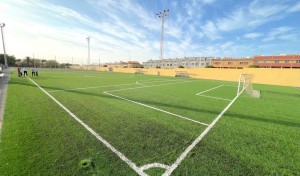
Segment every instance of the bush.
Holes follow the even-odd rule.
[[[107,65],[103,65],[103,67],[107,67]]]
[[[249,65],[248,68],[261,68],[259,66],[255,65]]]
[[[156,68],[162,68],[160,66],[156,66]]]
[[[204,67],[206,68],[215,68],[211,65],[207,65],[207,66]]]
[[[183,68],[185,67],[181,65],[179,66],[177,67],[179,68]]]

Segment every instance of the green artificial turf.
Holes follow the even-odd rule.
[[[228,105],[229,101],[211,98],[233,99],[236,95],[237,83],[221,81],[178,78],[105,72],[79,71],[54,71],[41,69],[39,77],[30,77],[38,84],[102,137],[131,160],[139,167],[152,163],[161,163],[171,166],[180,155],[204,130],[207,126],[202,125],[131,102],[132,101],[173,113],[191,119],[208,124],[212,122],[223,109]],[[188,155],[171,175],[300,175],[300,90],[292,87],[264,85],[254,85],[254,88],[261,91],[261,99],[255,99],[244,93],[235,102],[213,128]],[[129,166],[98,140],[28,79],[24,77],[19,79],[16,74],[12,74],[9,86],[0,146],[0,175],[138,175]],[[144,171],[150,175],[161,175],[165,169],[155,168]],[[221,85],[223,86],[203,93],[198,96],[196,94]],[[126,100],[114,97],[109,94],[127,99]]]

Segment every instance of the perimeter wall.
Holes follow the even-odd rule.
[[[145,74],[154,75],[158,75],[165,76],[169,76],[174,77],[177,71],[186,71],[190,77],[195,78],[232,81],[238,81],[239,77],[241,73],[248,74],[254,74],[253,83],[267,84],[276,85],[289,86],[300,87],[300,69],[293,69],[259,68],[255,68],[233,69],[207,68],[182,69],[157,69],[153,68],[147,69],[125,68],[113,68],[113,72],[133,73],[137,70],[142,70]],[[94,67],[95,70],[102,71],[108,71],[108,67]]]

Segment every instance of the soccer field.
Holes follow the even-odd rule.
[[[19,78],[14,73],[9,84],[7,106],[5,113],[0,146],[0,172],[9,175],[13,174],[22,175],[163,175],[300,175],[300,90],[293,87],[288,87],[264,85],[254,85],[254,89],[261,90],[261,99],[256,99],[244,93],[237,96],[238,82],[155,76],[108,72],[82,71],[62,71],[40,70],[40,77]],[[81,165],[81,161],[86,159],[91,162],[85,166]]]

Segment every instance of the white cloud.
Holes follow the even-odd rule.
[[[263,35],[262,33],[246,33],[248,34],[244,34],[243,37],[251,39],[255,39]]]
[[[267,42],[268,41],[277,40],[275,39],[288,40],[292,40],[294,36],[295,37],[298,35],[293,31],[295,30],[291,27],[286,26],[282,26],[282,27],[275,28],[270,31],[267,35],[265,39],[264,37],[263,41]]]
[[[248,28],[254,28],[262,25],[269,22],[280,19],[285,14],[280,12],[284,12],[287,8],[287,6],[283,4],[277,3],[267,3],[264,1],[259,1],[257,0],[250,3],[249,7],[242,7],[238,8],[226,17],[225,18],[221,18],[217,20],[217,25],[220,30],[225,31],[229,31]]]
[[[290,12],[296,12],[300,11],[300,0],[298,3],[291,7],[286,11]]]
[[[212,40],[220,39],[221,37],[219,36],[217,26],[211,21],[207,21],[205,25],[201,27],[203,35],[205,35],[207,37]]]

